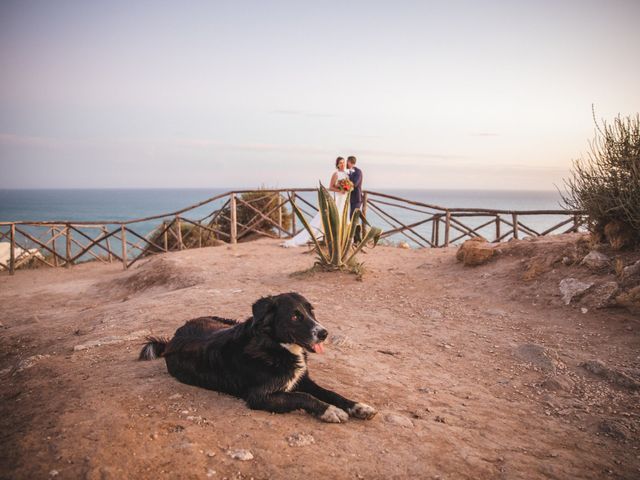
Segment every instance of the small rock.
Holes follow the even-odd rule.
[[[182,395],[180,393],[176,393],[168,397],[169,400],[174,400],[181,399],[182,397]]]
[[[391,424],[400,426],[404,428],[413,428],[414,426],[413,422],[408,418],[402,415],[397,414],[393,413],[389,413],[384,416],[385,421]]]
[[[54,469],[49,472],[49,476],[52,477],[56,477],[60,474],[59,473],[58,471]]]
[[[634,287],[617,295],[615,300],[617,305],[625,307],[631,311],[632,313],[636,313],[640,314],[640,284]]]
[[[639,275],[640,273],[640,259],[633,264],[623,268],[623,278],[628,278],[632,276]]]
[[[533,344],[523,344],[516,348],[514,352],[515,356],[524,362],[532,364],[533,366],[549,372],[555,373],[557,363],[553,357],[557,357],[554,352],[539,345]]]
[[[433,309],[428,309],[423,312],[424,316],[429,318],[438,320],[443,318],[443,314],[439,310]]]
[[[466,240],[459,248],[456,254],[457,260],[463,262],[465,266],[475,266],[483,264],[489,261],[494,255],[496,251],[495,245],[489,244],[486,239],[480,237],[476,237],[469,240]]]
[[[562,261],[563,264],[567,266],[572,264],[573,262],[571,258],[567,256],[564,256],[561,261]]]
[[[573,381],[569,377],[562,375],[552,376],[547,378],[541,383],[541,387],[547,390],[552,391],[563,391],[570,392],[573,388]]]
[[[347,348],[352,348],[356,345],[354,343],[350,338],[345,335],[335,334],[337,335],[331,335],[329,338],[329,342],[334,345],[339,346],[343,346]]]
[[[309,434],[297,433],[287,437],[287,440],[290,447],[298,447],[310,445],[315,443],[315,440],[313,436]]]
[[[253,459],[254,457],[252,453],[248,450],[242,449],[238,449],[234,450],[228,450],[227,453],[228,456],[233,459],[243,461],[249,461]]]
[[[569,305],[574,298],[578,298],[590,289],[593,285],[593,283],[588,283],[582,282],[574,278],[567,278],[560,281],[559,287],[561,295],[565,305]]]
[[[206,476],[209,478],[213,477],[216,473],[216,471],[212,469],[208,468],[210,469],[207,469]]]
[[[409,244],[407,242],[401,241],[400,243],[399,241],[398,247],[404,249],[409,249],[411,248]]]
[[[210,450],[206,452],[206,456],[210,458],[217,456],[215,455],[217,454],[213,451]]]
[[[640,390],[640,383],[625,373],[609,368],[602,362],[598,360],[591,360],[580,364],[580,366],[591,373],[603,379],[620,387],[627,388],[631,390]]]
[[[19,362],[16,368],[16,372],[21,372],[32,367],[38,363],[39,361],[50,357],[49,354],[42,355],[38,354],[29,357]]]
[[[607,269],[610,267],[610,258],[606,255],[600,252],[594,250],[585,256],[581,262],[581,265],[583,265],[590,269],[595,271]]]
[[[614,281],[610,281],[595,286],[588,291],[580,300],[580,303],[596,309],[608,307],[613,303],[615,296],[618,291],[618,284]]]
[[[606,435],[614,438],[618,440],[625,440],[628,436],[625,431],[625,427],[613,420],[603,420],[598,426],[598,430]]]
[[[433,419],[437,422],[442,423],[446,423],[446,421],[445,417],[439,416],[437,416]]]
[[[580,309],[582,314],[584,314],[588,313],[589,309],[588,311],[588,308],[583,307]]]

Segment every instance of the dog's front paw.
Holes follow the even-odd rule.
[[[344,423],[348,421],[349,415],[343,410],[330,404],[323,414],[319,417],[322,421],[330,423]]]
[[[361,419],[369,420],[373,418],[378,412],[372,407],[368,405],[361,403],[356,403],[352,408],[348,409],[348,415]]]

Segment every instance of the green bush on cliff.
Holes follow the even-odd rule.
[[[585,158],[574,161],[572,175],[565,183],[567,193],[562,196],[566,208],[584,211],[588,218],[588,226],[598,241],[608,240],[615,249],[638,242],[640,238],[640,117],[637,113],[634,117],[616,117],[612,124],[602,122],[602,129],[598,125],[594,140],[590,144],[590,150]]]

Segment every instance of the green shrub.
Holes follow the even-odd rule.
[[[602,123],[602,129],[596,123],[597,131],[586,158],[574,161],[572,175],[565,183],[567,193],[562,196],[565,207],[585,212],[590,230],[595,234],[597,240],[607,239],[615,248],[638,241],[640,237],[640,117],[637,113],[635,117],[615,118],[613,124]]]
[[[208,230],[181,220],[180,225],[183,247],[184,249],[213,246],[217,246],[223,243],[218,239],[216,234]],[[167,249],[171,251],[180,249],[177,234],[177,224],[174,219],[166,233]],[[150,239],[150,241],[162,248],[164,248],[165,235],[163,231],[166,225],[165,223],[157,229]],[[152,245],[147,245],[143,255],[149,255],[162,252],[163,250],[158,249]]]
[[[258,210],[277,224],[278,222],[278,212],[277,205],[284,202],[285,198],[277,192],[270,192],[264,189],[253,192],[246,192],[239,195],[236,204],[237,219],[238,223],[246,226],[250,226],[254,229],[263,232],[277,234],[278,229],[269,222],[259,216],[253,208]],[[213,226],[224,233],[230,234],[230,220],[231,214],[230,205],[227,205]],[[282,207],[282,216],[281,220],[283,229],[290,231],[292,219],[292,213],[286,209],[284,205]],[[249,234],[240,236],[240,232],[245,228],[238,224],[239,241],[253,237]],[[242,201],[249,203],[252,207],[246,206]]]

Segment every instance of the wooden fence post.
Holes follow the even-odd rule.
[[[236,197],[235,193],[231,193],[230,200],[230,244],[237,244],[237,212]]]
[[[65,267],[68,267],[67,268],[71,266],[71,256],[72,258],[71,249],[71,234],[72,236],[70,225],[66,224],[65,230],[66,242],[66,252]]]
[[[445,233],[444,246],[447,247],[449,246],[450,233],[451,215],[450,211],[447,210],[445,218]]]
[[[167,220],[163,221],[163,231],[164,229],[163,236],[164,248],[165,252],[168,251],[168,229],[170,228],[167,224]]]
[[[519,233],[518,226],[518,218],[517,213],[512,213],[513,233],[513,237],[514,239],[518,239],[518,231]]]
[[[363,193],[363,198],[362,215],[366,218],[367,209],[368,205],[368,193],[366,192]]]
[[[183,245],[182,235],[181,226],[181,220],[180,218],[177,214],[175,218],[175,223],[177,227],[177,231],[178,247],[179,250],[183,250],[184,246]]]
[[[440,215],[436,215],[434,219],[434,240],[433,244],[435,248],[439,246],[439,240],[440,234],[439,236],[440,219]]]
[[[108,259],[109,263],[112,263],[113,259],[112,251],[111,251],[109,238],[107,238],[106,241],[106,245],[108,252]],[[106,226],[103,226],[101,230],[105,236],[108,234],[108,230]]]
[[[50,231],[52,239],[52,249],[54,253],[53,258],[53,262],[55,267],[59,267],[58,259],[57,255],[56,242],[55,236],[57,232],[55,227],[51,226]]]
[[[497,214],[496,217],[496,242],[499,242],[501,235],[501,219],[499,214]]]
[[[15,271],[15,265],[16,261],[15,256],[15,224],[12,223],[10,227],[10,252],[9,267],[9,271],[10,275],[14,275]]]
[[[297,216],[295,213],[295,202],[296,194],[294,190],[293,195],[289,194],[290,199],[292,206],[291,211],[292,237],[296,236],[297,230],[297,226],[296,224]]]
[[[278,208],[278,227],[279,225],[278,234],[278,238],[282,238],[282,221],[283,217],[282,206],[281,204]],[[278,203],[280,204],[281,203],[280,199],[281,201],[280,195],[278,195],[277,198]]]
[[[126,233],[124,224],[122,224],[121,227],[121,231],[122,253],[122,257],[123,267],[126,271],[127,267],[127,250],[126,237]]]

